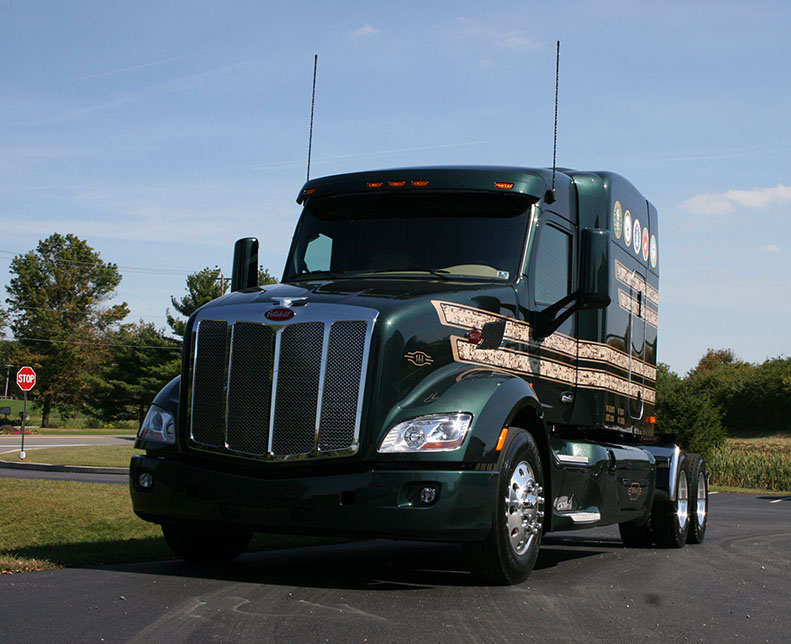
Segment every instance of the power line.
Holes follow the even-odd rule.
[[[153,274],[163,274],[180,276],[189,274],[190,271],[179,269],[172,269],[161,267],[140,267],[116,265],[116,268],[129,272],[133,272]],[[100,265],[99,263],[93,262],[82,262],[74,260],[63,260],[53,261],[37,257],[41,262],[55,266],[65,264],[91,267]],[[19,256],[24,256],[30,253],[34,253],[34,251],[28,251],[28,253],[16,253],[12,251],[0,249],[0,256],[13,259]]]

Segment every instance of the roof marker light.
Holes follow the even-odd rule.
[[[388,182],[389,187],[403,187],[407,184],[405,180],[392,180]]]
[[[370,188],[380,188],[384,185],[382,181],[372,181],[367,183],[367,187]]]
[[[496,182],[495,185],[498,189],[511,190],[514,186],[514,184],[510,182]]]
[[[412,184],[413,187],[424,187],[428,186],[430,182],[427,180],[412,180],[411,184]]]
[[[305,196],[307,196],[311,195],[316,192],[316,188],[309,188],[311,189],[306,189],[304,192]]]

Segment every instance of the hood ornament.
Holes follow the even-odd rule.
[[[307,304],[307,297],[282,297],[272,297],[271,300],[277,304],[282,307],[303,306]]]

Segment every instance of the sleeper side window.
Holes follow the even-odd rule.
[[[535,301],[540,304],[553,304],[570,293],[570,268],[571,236],[562,230],[550,225],[545,225],[542,229],[539,239],[535,267]]]

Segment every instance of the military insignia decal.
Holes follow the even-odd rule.
[[[627,247],[631,246],[632,236],[632,219],[631,214],[629,210],[627,210],[624,215],[624,241]]]
[[[613,230],[615,235],[617,239],[620,239],[622,234],[623,221],[623,217],[622,208],[620,202],[616,201],[614,205],[613,212]]]
[[[658,256],[658,252],[656,236],[652,234],[650,242],[650,261],[652,268],[656,268],[657,264]]]

